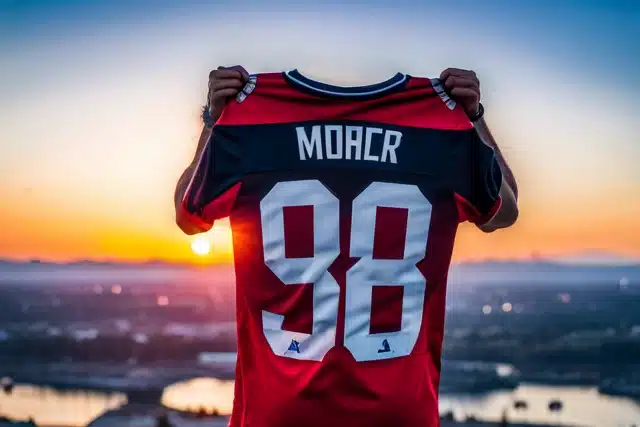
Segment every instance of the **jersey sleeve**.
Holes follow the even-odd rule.
[[[502,201],[500,195],[500,191],[502,183],[502,173],[494,150],[483,142],[475,130],[471,130],[465,135],[464,148],[460,166],[455,173],[455,196],[460,222],[469,221],[477,225],[483,225],[492,219],[500,208]]]
[[[188,230],[193,234],[210,230],[215,220],[229,216],[234,205],[242,184],[242,177],[240,165],[231,161],[224,165],[216,164],[222,160],[213,155],[219,138],[223,137],[222,132],[218,132],[215,125],[211,136],[202,152],[177,213],[177,222],[181,229]]]

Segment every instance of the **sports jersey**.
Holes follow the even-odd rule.
[[[485,222],[499,210],[502,176],[493,151],[481,141],[461,107],[448,97],[438,79],[416,78],[401,73],[377,85],[344,88],[316,82],[295,71],[252,75],[243,91],[226,105],[202,154],[177,216],[180,226],[191,233],[210,230],[215,220],[229,216],[233,237],[236,283],[238,355],[231,427],[438,427],[438,392],[444,324],[446,282],[456,231],[461,221]]]

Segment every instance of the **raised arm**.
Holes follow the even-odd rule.
[[[209,89],[207,101],[207,105],[203,110],[203,127],[193,159],[183,172],[178,180],[174,193],[174,202],[176,215],[176,219],[183,199],[187,190],[194,173],[200,157],[212,133],[214,123],[218,120],[227,101],[231,97],[235,96],[249,78],[247,71],[241,66],[227,67],[219,67],[209,73]],[[200,230],[189,228],[176,220],[177,223],[186,234],[195,234]]]
[[[502,173],[502,184],[500,190],[500,197],[502,201],[500,208],[491,220],[484,224],[478,225],[481,230],[487,232],[492,232],[498,229],[509,227],[515,223],[519,215],[519,211],[517,203],[518,193],[517,183],[512,171],[501,152],[486,123],[483,117],[473,123],[478,134],[483,142],[494,150],[496,159]]]
[[[174,194],[174,201],[176,217],[183,199],[195,170],[199,158],[204,148],[212,133],[212,126],[209,124],[204,124],[203,126],[194,157],[188,167],[183,172],[177,182]],[[197,230],[182,229],[187,234],[196,234]],[[178,223],[179,227],[182,224]]]
[[[475,129],[482,142],[493,149],[498,164],[502,175],[502,181],[499,194],[501,201],[500,207],[490,220],[484,223],[476,225],[484,232],[492,232],[498,229],[509,227],[515,223],[519,214],[517,202],[518,194],[518,187],[514,176],[482,116],[483,110],[480,104],[480,83],[475,72],[453,68],[448,68],[441,73],[440,77],[452,98],[461,104],[470,119],[474,124]]]

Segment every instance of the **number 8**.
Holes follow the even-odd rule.
[[[415,185],[375,182],[370,185],[353,201],[350,246],[350,256],[361,259],[347,271],[346,282],[345,331],[344,345],[358,361],[381,360],[409,355],[413,349],[421,328],[426,282],[416,265],[425,255],[432,206]],[[279,182],[263,199],[260,204],[265,264],[285,284],[313,283],[313,323],[311,335],[282,330],[283,316],[263,310],[263,327],[266,339],[275,354],[296,359],[320,361],[329,350],[335,346],[340,286],[327,270],[340,253],[339,240],[339,201],[319,180]],[[403,259],[372,259],[377,206],[408,209],[408,216]],[[314,258],[285,258],[283,207],[309,205],[314,207]],[[373,286],[403,285],[401,330],[396,332],[369,334]]]

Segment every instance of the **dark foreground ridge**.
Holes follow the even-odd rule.
[[[122,408],[108,412],[89,424],[87,427],[131,427],[141,425],[151,425],[155,421],[155,427],[226,427],[228,422],[228,416],[213,416],[205,414],[189,413],[169,410],[158,405],[147,405],[129,404]],[[502,422],[490,423],[473,420],[459,422],[442,418],[440,427],[555,427],[551,425],[515,424]]]

